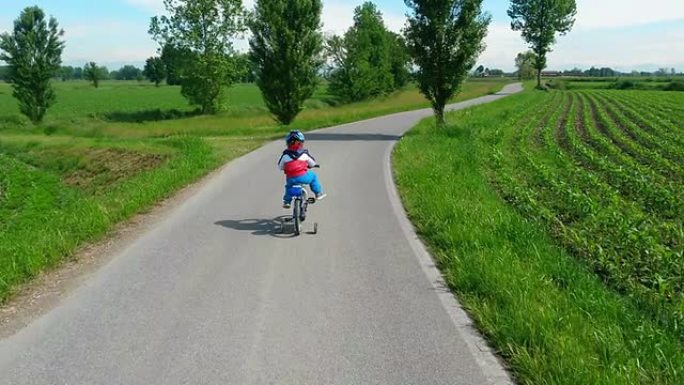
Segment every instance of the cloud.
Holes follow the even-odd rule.
[[[137,22],[114,19],[92,19],[87,21],[65,22],[63,26],[65,33],[64,37],[66,45],[63,55],[63,62],[75,65],[81,65],[88,61],[95,61],[99,63],[127,62],[132,63],[144,62],[146,58],[156,54],[157,45],[147,33],[147,26]]]
[[[323,29],[326,33],[343,34],[347,29],[353,25],[354,9],[363,4],[363,1],[346,2],[330,1],[324,1],[322,19],[323,25]],[[405,15],[394,12],[394,13],[381,9],[383,15],[383,19],[388,29],[395,32],[400,32],[405,23]]]
[[[130,47],[124,48],[90,47],[83,49],[71,52],[68,45],[63,56],[63,62],[70,65],[81,66],[86,62],[94,61],[101,65],[105,65],[111,70],[117,69],[124,64],[131,64],[140,66],[145,63],[145,59],[156,54],[154,47],[148,47],[144,46]]]
[[[578,0],[578,13],[576,25],[572,31],[565,36],[558,36],[552,52],[548,56],[549,69],[562,69],[575,67],[608,66],[625,71],[635,69],[654,69],[665,66],[679,68],[684,61],[684,0],[652,0],[646,9],[636,1],[618,0],[604,0],[600,2],[585,0]],[[514,57],[520,52],[528,49],[519,32],[512,31],[507,23],[500,19],[495,21],[490,27],[487,39],[487,48],[478,61],[486,66],[514,70]]]
[[[125,0],[125,2],[140,9],[156,15],[160,14],[165,12],[165,8],[162,0]]]
[[[13,26],[12,24],[4,21],[0,21],[0,33],[11,32],[12,32]]]
[[[639,30],[621,29],[599,33],[583,32],[579,31],[574,35],[561,39],[550,57],[549,66],[557,68],[572,66],[588,67],[593,66],[608,66],[624,70],[664,67],[680,66],[684,61],[684,31],[681,27],[684,23],[668,23],[661,29],[651,29]]]
[[[142,36],[149,38],[147,34],[148,25],[115,19],[92,19],[85,21],[75,21],[77,22],[68,21],[60,26],[65,32],[66,40],[96,37],[101,39],[105,42],[114,39],[119,40],[130,39],[134,41]]]
[[[163,0],[125,0],[125,2],[142,10],[155,14],[155,15],[165,13],[166,10],[164,5]],[[243,4],[247,9],[251,9],[254,5],[256,0],[243,0]]]
[[[500,68],[507,71],[513,70],[515,56],[520,52],[527,50],[527,46],[522,39],[519,32],[512,31],[509,24],[499,23],[492,23],[489,28],[488,34],[485,41],[486,48],[479,58],[478,63],[482,63],[486,66],[494,68]]]
[[[575,25],[575,29],[592,29],[611,28],[649,24],[660,22],[680,20],[684,19],[684,0],[651,0],[647,1],[639,0],[577,0],[577,8],[578,12]]]

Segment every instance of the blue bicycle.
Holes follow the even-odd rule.
[[[293,225],[294,235],[299,236],[302,229],[302,223],[306,221],[308,206],[316,203],[316,198],[308,196],[306,188],[302,185],[297,184],[288,188],[288,195],[293,197],[292,212],[292,216],[281,219],[280,232],[284,234],[286,223],[290,223]],[[313,230],[312,234],[317,234],[318,230],[318,223],[313,223]],[[315,168],[319,168],[320,166],[316,164]]]

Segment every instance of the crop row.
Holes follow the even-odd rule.
[[[681,332],[684,315],[684,194],[681,153],[656,130],[643,128],[657,116],[657,109],[648,109],[654,115],[638,121],[638,110],[627,100],[618,100],[621,94],[612,92],[554,92],[538,101],[537,112],[532,116],[523,115],[511,121],[498,133],[501,137],[494,144],[488,173],[504,198],[528,216],[545,222],[553,234],[563,245],[585,261],[610,285],[631,296],[659,321]],[[669,136],[678,134],[670,129]]]

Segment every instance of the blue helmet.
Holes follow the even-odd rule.
[[[294,142],[294,141],[298,141],[303,143],[305,141],[305,137],[303,133],[298,130],[294,130],[289,132],[289,133],[286,137],[286,142],[288,145]]]

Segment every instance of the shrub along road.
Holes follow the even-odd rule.
[[[313,207],[309,218],[321,223],[320,234],[295,238],[275,233],[273,218],[285,213],[279,207],[283,178],[274,167],[283,143],[272,143],[228,165],[198,192],[79,287],[59,305],[16,334],[0,342],[0,384],[84,383],[167,384],[195,383],[248,384],[276,383],[281,384],[482,384],[507,381],[504,373],[481,348],[453,303],[435,285],[435,270],[406,235],[404,214],[396,209],[396,198],[388,180],[389,150],[403,133],[432,112],[424,109],[308,133],[308,147],[324,167],[318,171],[330,197]],[[512,84],[501,93],[454,105],[458,109],[495,100],[522,88]]]

